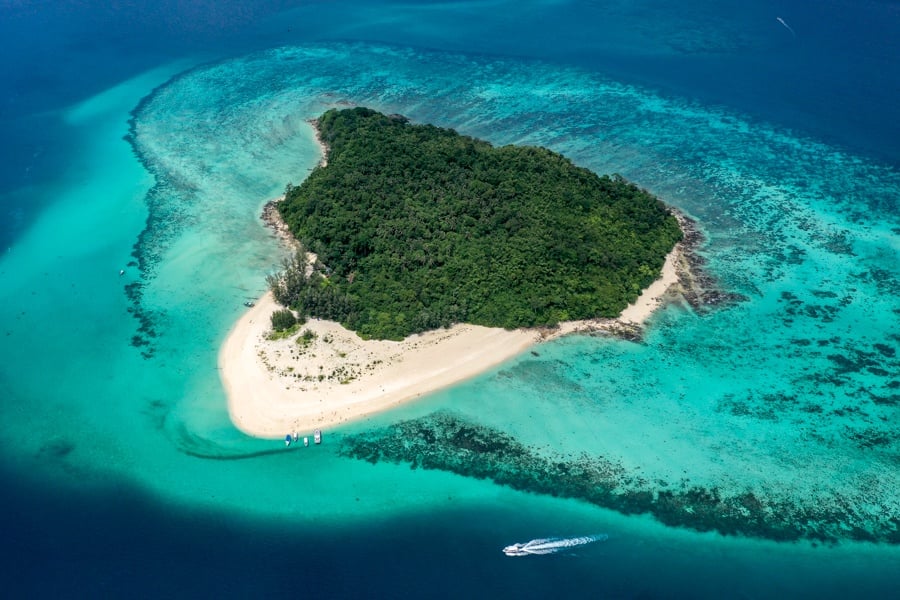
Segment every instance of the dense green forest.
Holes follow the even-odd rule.
[[[617,176],[599,176],[546,149],[521,146],[498,147],[433,125],[413,125],[401,116],[387,116],[366,108],[327,111],[318,121],[319,132],[328,149],[327,166],[315,168],[301,186],[289,186],[278,209],[296,238],[319,258],[311,273],[300,259],[287,262],[285,271],[268,279],[278,301],[307,315],[336,320],[365,337],[393,339],[459,322],[511,328],[552,325],[564,320],[615,316],[658,276],[665,257],[682,235],[675,219],[656,197]]]

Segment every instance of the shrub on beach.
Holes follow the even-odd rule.
[[[271,320],[272,328],[276,331],[284,331],[292,327],[297,324],[297,319],[292,311],[288,309],[281,309],[273,312],[271,316]]]
[[[298,345],[304,348],[308,347],[317,337],[316,333],[308,329],[306,329],[297,337],[296,342]]]

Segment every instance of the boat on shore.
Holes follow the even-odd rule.
[[[285,435],[284,440],[285,447],[288,447],[299,442],[300,437],[298,432],[293,432]],[[322,433],[320,429],[316,429],[314,432],[313,440],[315,444],[321,444],[322,438]],[[308,447],[310,444],[309,436],[303,436],[303,443],[304,447]]]

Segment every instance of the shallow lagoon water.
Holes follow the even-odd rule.
[[[890,169],[723,111],[666,98],[573,69],[364,45],[332,45],[275,50],[197,70],[156,91],[134,115],[135,146],[163,184],[159,202],[178,206],[175,216],[151,221],[150,239],[164,239],[178,258],[154,257],[140,305],[152,314],[168,304],[166,299],[153,306],[155,289],[179,289],[162,265],[178,264],[176,275],[201,280],[202,260],[182,268],[184,248],[197,249],[196,235],[207,235],[206,214],[217,214],[217,227],[228,229],[227,212],[217,204],[241,197],[228,194],[255,181],[239,164],[253,164],[257,173],[291,172],[285,164],[301,154],[291,144],[310,140],[304,122],[329,106],[362,104],[459,129],[499,144],[513,142],[547,145],[600,172],[619,172],[638,181],[699,219],[710,241],[702,250],[726,287],[747,297],[737,305],[695,312],[674,307],[657,318],[649,336],[640,344],[573,338],[541,347],[541,357],[523,358],[491,379],[483,378],[448,394],[434,407],[458,410],[528,440],[546,439],[561,452],[590,451],[641,470],[641,479],[667,486],[714,486],[734,494],[762,489],[774,500],[790,499],[817,508],[849,498],[857,511],[832,526],[880,530],[875,538],[891,537],[898,503],[892,416],[896,410],[897,326],[895,303],[897,251],[890,243],[898,176]],[[227,275],[218,272],[209,280],[220,286]]]
[[[10,493],[10,540],[24,549],[27,576],[11,589],[34,591],[39,584],[125,591],[136,581],[153,593],[284,591],[303,584],[326,585],[338,596],[377,588],[402,594],[593,591],[606,596],[767,596],[884,595],[895,583],[896,546],[841,542],[837,547],[747,539],[664,527],[648,516],[626,516],[574,500],[555,499],[441,471],[347,459],[336,452],[343,437],[446,411],[507,433],[551,456],[588,452],[613,460],[650,490],[715,484],[727,492],[749,490],[820,506],[839,498],[852,508],[842,524],[885,533],[897,518],[896,390],[898,173],[890,165],[734,111],[664,94],[559,63],[415,50],[394,45],[330,43],[285,47],[202,67],[164,82],[186,66],[177,64],[130,80],[65,111],[61,118],[80,152],[58,179],[42,184],[55,201],[2,258],[5,344],[0,383],[5,394],[2,442]],[[676,305],[657,315],[642,343],[575,337],[542,347],[492,372],[397,411],[327,434],[323,448],[285,453],[276,442],[249,439],[230,427],[215,366],[216,349],[247,298],[257,296],[282,251],[256,219],[261,205],[319,160],[305,119],[343,103],[362,103],[503,143],[544,144],[599,172],[621,172],[697,218],[709,238],[702,251],[725,288],[747,296],[744,303],[698,313]],[[504,545],[537,537],[609,532],[611,540],[574,555],[520,563],[499,553]],[[128,113],[157,86],[165,82],[136,109],[132,134],[138,157],[125,139]],[[67,316],[67,328],[48,327],[46,314]],[[137,258],[129,256],[150,215]],[[258,577],[235,574],[249,563]],[[420,552],[438,542],[441,556]]]

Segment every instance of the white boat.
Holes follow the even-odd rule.
[[[315,444],[320,444],[322,439],[321,430],[317,428],[314,432],[314,440]]]
[[[308,447],[309,445],[309,438],[306,436],[303,438],[304,446]]]
[[[510,545],[503,548],[503,552],[508,556],[524,556],[530,554],[524,549],[525,543],[516,543],[511,545]]]
[[[608,535],[604,534],[596,534],[596,535],[567,538],[549,538],[535,539],[528,542],[509,545],[503,548],[503,553],[509,556],[519,557],[522,556],[554,554],[563,551],[595,542],[604,541],[608,539]]]

